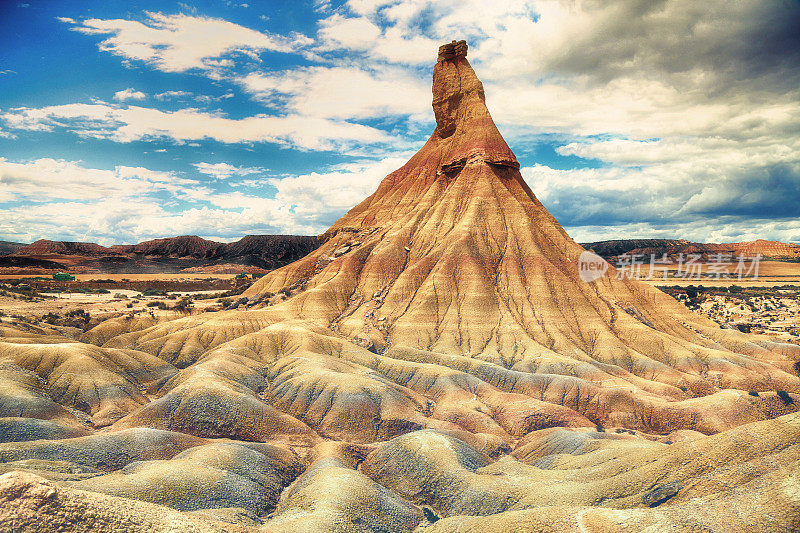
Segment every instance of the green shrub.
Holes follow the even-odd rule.
[[[794,403],[793,399],[787,392],[783,390],[778,390],[777,393],[778,397],[782,400],[784,404],[788,405]]]
[[[189,312],[192,307],[192,297],[183,297],[171,308],[176,311],[185,312]]]
[[[422,509],[425,518],[429,523],[433,523],[439,520],[441,518],[435,514],[432,510],[427,507],[423,507]]]
[[[142,293],[143,296],[162,296],[166,293],[162,290],[161,290],[150,288],[146,288]]]

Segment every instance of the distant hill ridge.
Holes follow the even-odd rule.
[[[134,272],[139,271],[174,271],[211,265],[228,264],[237,264],[265,269],[277,268],[303,257],[318,247],[318,238],[313,236],[281,235],[249,235],[231,243],[223,243],[190,235],[156,239],[132,245],[116,245],[105,247],[99,244],[41,239],[31,244],[11,248],[11,253],[0,256],[0,267],[57,269],[62,268],[90,269],[104,271]]]
[[[194,234],[155,239],[131,245],[114,245],[107,247],[94,243],[40,239],[29,245],[0,240],[0,267],[52,269],[87,268],[103,271],[120,271],[129,272],[162,270],[175,271],[187,269],[200,270],[204,267],[239,265],[269,270],[280,267],[302,258],[320,246],[321,241],[318,237],[293,235],[248,235],[234,242],[226,243],[205,239]],[[717,253],[729,253],[750,256],[761,254],[764,258],[786,260],[800,259],[800,245],[760,239],[754,241],[731,243],[700,243],[682,239],[625,239],[581,243],[584,248],[593,250],[602,257],[611,258],[624,254],[640,254],[648,258],[651,254],[658,256],[697,253],[705,257]]]
[[[800,245],[760,239],[752,241],[729,243],[701,243],[680,239],[675,240],[667,239],[630,239],[626,240],[613,240],[584,243],[580,244],[585,248],[595,251],[598,255],[607,258],[625,254],[640,254],[646,256],[653,254],[659,256],[665,254],[672,256],[679,254],[699,254],[707,256],[711,254],[726,253],[739,254],[747,256],[754,256],[758,254],[765,258],[776,259],[795,259],[800,258]]]
[[[26,244],[12,241],[0,241],[0,256],[9,254],[14,252],[20,248],[26,246]]]
[[[44,239],[40,239],[31,244],[23,246],[12,252],[13,255],[20,256],[38,256],[58,254],[59,255],[71,255],[100,256],[115,253],[108,248],[95,243],[64,241],[53,241]]]
[[[201,238],[193,235],[162,238],[142,242],[135,245],[115,245],[110,248],[120,253],[131,253],[145,255],[153,255],[173,257],[187,257],[202,258],[211,257],[219,254],[220,250],[225,248],[226,244]]]

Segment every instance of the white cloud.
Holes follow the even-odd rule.
[[[287,37],[263,33],[222,19],[181,14],[169,15],[148,12],[143,22],[121,19],[85,19],[74,27],[75,31],[91,35],[112,35],[99,43],[99,48],[130,60],[141,61],[167,72],[182,72],[192,70],[217,71],[233,65],[226,56],[237,54],[257,60],[260,53],[265,51],[292,52],[297,45],[305,43],[307,38],[300,36]]]
[[[141,241],[152,238],[183,234],[194,234],[224,240],[257,233],[319,234],[335,220],[373,191],[385,176],[403,164],[410,154],[405,153],[382,161],[363,160],[314,173],[263,180],[278,190],[273,199],[239,192],[222,192],[168,172],[160,172],[138,167],[117,166],[113,170],[93,169],[76,162],[43,159],[19,163],[0,158],[0,202],[13,202],[12,207],[0,210],[0,236],[26,243],[41,238],[87,240],[106,244]],[[256,174],[256,168],[239,168],[224,164],[195,165],[200,169],[232,176]]]
[[[160,93],[154,95],[154,98],[161,101],[173,99],[189,98],[193,96],[193,92],[178,90],[173,90]]]
[[[369,71],[353,67],[309,67],[276,73],[252,73],[239,80],[245,90],[264,102],[277,104],[303,116],[337,119],[358,119],[407,114],[425,115],[430,107],[430,89],[427,82],[405,71],[394,68],[385,68]]]
[[[337,48],[343,48],[351,50],[366,50],[370,48],[381,34],[381,29],[365,17],[345,17],[335,14],[321,21],[318,35],[324,42],[324,47]]]
[[[118,101],[135,100],[143,100],[148,96],[144,93],[136,90],[132,88],[128,88],[121,91],[115,92],[113,99]]]
[[[411,153],[403,153],[378,161],[359,161],[334,167],[325,172],[316,172],[290,177],[269,179],[268,182],[277,189],[276,200],[286,205],[293,206],[295,216],[305,219],[320,233],[345,212],[374,192],[381,180],[406,162]]]
[[[63,128],[85,137],[126,142],[159,138],[165,138],[180,142],[210,139],[225,143],[270,142],[311,150],[329,150],[363,144],[389,143],[393,139],[381,131],[371,127],[338,120],[296,115],[278,116],[257,115],[240,119],[230,119],[220,114],[202,112],[195,109],[186,109],[170,112],[135,106],[123,107],[99,103],[95,104],[69,104],[36,108],[15,108],[0,116],[10,128],[34,131],[51,131],[57,128]]]
[[[118,166],[111,170],[86,168],[77,162],[44,158],[26,162],[13,162],[0,157],[0,196],[6,201],[18,201],[23,200],[33,203],[49,202],[55,200],[97,200],[110,197],[127,198],[164,191],[180,196],[186,188],[194,186],[196,182],[180,178],[172,173],[154,171],[140,167]]]
[[[753,218],[740,218],[733,220],[719,217],[719,219],[678,222],[671,221],[663,224],[646,221],[609,226],[605,225],[592,225],[564,228],[576,242],[592,242],[617,239],[648,239],[653,238],[676,239],[685,239],[696,242],[710,242],[723,243],[753,241],[759,239],[777,240],[783,242],[800,242],[800,221],[793,219],[778,220]]]
[[[439,42],[421,34],[418,29],[406,26],[395,20],[393,25],[382,28],[366,16],[348,17],[336,13],[320,21],[318,34],[316,51],[321,52],[332,50],[344,50],[359,52],[370,58],[399,63],[418,65],[429,63],[434,59]],[[378,20],[373,14],[373,19]]]
[[[213,163],[200,162],[192,165],[201,173],[212,176],[217,179],[227,179],[231,177],[240,177],[263,172],[266,170],[260,167],[237,167],[224,162],[211,164]]]

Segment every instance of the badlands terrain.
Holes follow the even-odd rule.
[[[209,312],[123,316],[106,320],[85,331],[64,325],[3,321],[0,336],[0,531],[355,531],[386,532],[589,531],[796,531],[800,526],[800,419],[800,346],[718,324],[649,284],[608,274],[588,283],[580,278],[577,261],[583,251],[539,202],[519,173],[519,163],[490,118],[482,85],[467,60],[464,41],[443,46],[433,72],[433,108],[437,126],[422,149],[320,237],[321,245],[305,257],[261,277],[225,308]]]

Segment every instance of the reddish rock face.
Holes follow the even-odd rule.
[[[434,68],[433,81],[433,109],[437,124],[436,130],[431,138],[436,148],[442,150],[444,157],[443,166],[451,165],[456,162],[463,162],[472,157],[478,157],[487,162],[510,167],[519,168],[519,164],[494,124],[485,103],[485,96],[483,86],[465,57],[456,57],[438,62]]]

